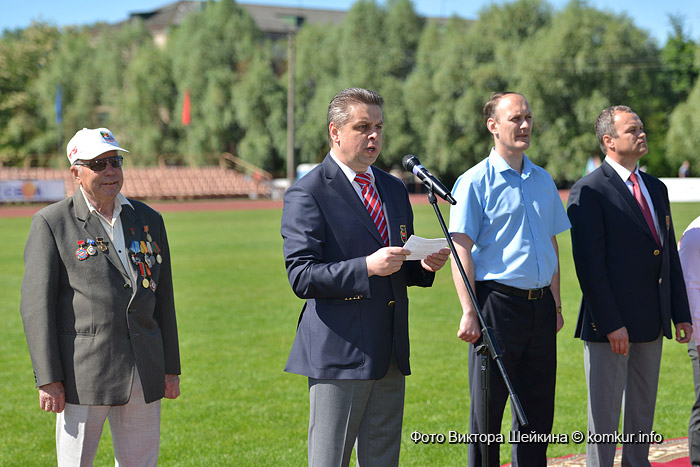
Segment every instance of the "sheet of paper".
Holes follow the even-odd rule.
[[[420,260],[425,258],[431,254],[439,251],[439,250],[448,246],[446,238],[427,239],[414,235],[412,235],[408,240],[404,246],[404,248],[410,250],[411,254],[405,259],[410,260]]]

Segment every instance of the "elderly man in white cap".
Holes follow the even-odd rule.
[[[24,253],[25,269],[22,287],[21,313],[42,410],[57,413],[56,434],[58,466],[92,465],[105,421],[109,420],[117,466],[156,466],[159,450],[161,398],[178,398],[180,363],[169,250],[165,227],[161,215],[143,203],[125,198],[120,192],[123,181],[121,148],[108,128],[79,130],[67,145],[71,173],[80,186],[73,196],[43,209],[34,215]]]

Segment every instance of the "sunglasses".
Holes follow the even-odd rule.
[[[77,162],[73,165],[87,166],[90,170],[97,172],[103,171],[106,167],[108,162],[114,169],[122,167],[123,157],[121,156],[112,156],[104,159],[92,160],[88,162]]]

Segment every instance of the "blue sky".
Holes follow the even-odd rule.
[[[126,0],[103,2],[72,0],[0,0],[0,30],[11,28],[22,28],[28,26],[32,20],[41,20],[60,26],[91,23],[97,21],[116,22],[127,18],[130,12],[139,11],[147,11],[168,4],[168,0]],[[668,14],[680,15],[685,19],[686,29],[694,40],[700,39],[700,0],[618,0],[614,2],[603,0],[589,0],[588,4],[602,10],[607,10],[616,13],[624,13],[633,19],[636,25],[649,31],[662,46],[670,30]],[[414,0],[413,4],[419,13],[426,16],[449,16],[453,14],[470,19],[475,19],[482,8],[494,3],[504,3],[490,0]],[[331,2],[326,0],[251,0],[238,3],[251,3],[294,7],[347,9],[354,2],[350,0],[338,0]],[[556,8],[563,8],[569,0],[548,0]]]

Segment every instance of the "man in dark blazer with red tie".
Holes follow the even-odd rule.
[[[450,250],[444,249],[420,261],[405,261],[409,251],[402,247],[413,232],[413,216],[406,188],[400,180],[373,166],[381,151],[383,120],[382,111],[383,99],[376,92],[351,87],[335,95],[328,108],[328,131],[331,149],[321,164],[294,184],[285,194],[281,228],[286,266],[290,283],[296,295],[306,300],[298,325],[297,332],[285,370],[308,377],[310,405],[308,459],[311,466],[348,465],[353,446],[356,442],[359,465],[398,465],[404,397],[405,375],[409,375],[408,300],[406,286],[431,286],[435,272],[445,264]]]
[[[623,434],[638,436],[652,432],[663,337],[672,338],[674,323],[677,342],[687,343],[692,332],[688,302],[675,238],[667,189],[661,181],[639,170],[638,161],[648,150],[642,121],[628,106],[615,106],[603,110],[596,122],[596,132],[605,160],[599,168],[576,183],[570,193],[568,204],[574,260],[583,296],[575,335],[584,340],[584,365],[588,387],[588,431],[597,434],[615,434],[618,429],[621,405],[623,400]],[[587,445],[587,466],[612,466],[616,446],[614,442]],[[631,442],[623,445],[622,465],[648,466],[649,442]]]

